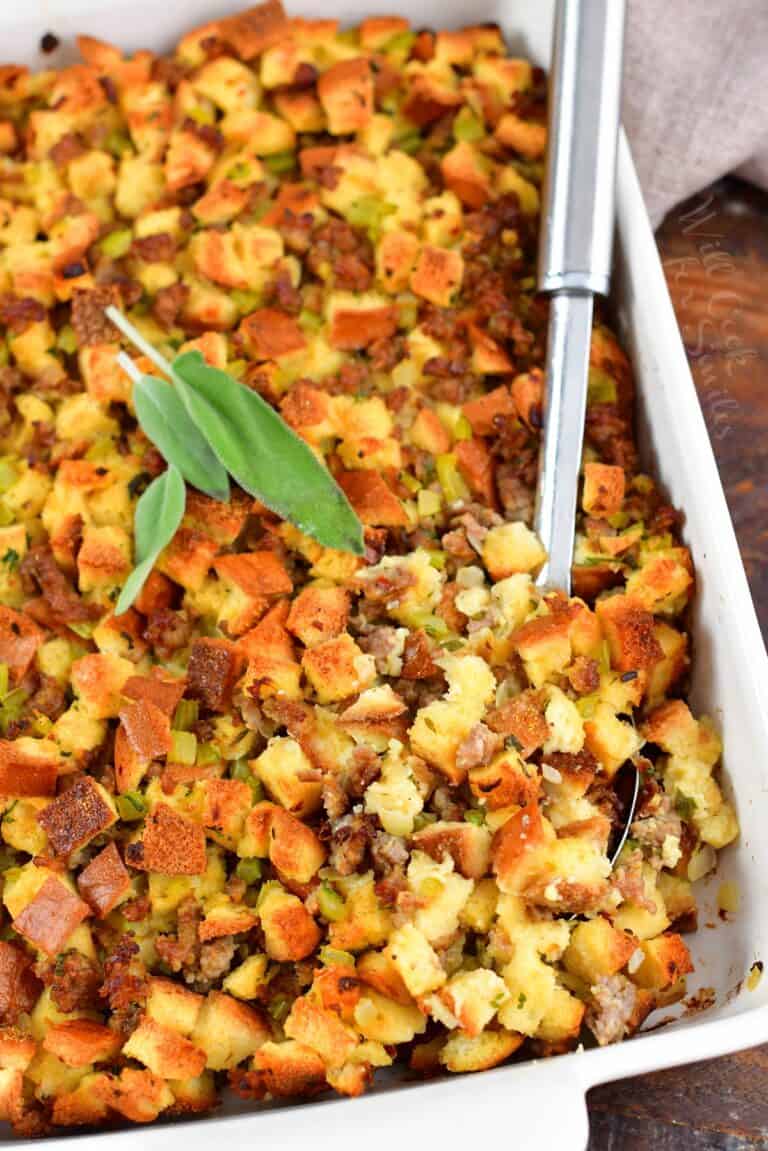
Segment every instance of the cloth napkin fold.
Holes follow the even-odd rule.
[[[731,171],[768,189],[768,0],[628,0],[622,112],[651,219],[655,227],[673,206]]]

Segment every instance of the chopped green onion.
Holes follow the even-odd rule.
[[[122,795],[116,797],[116,807],[121,820],[128,822],[134,822],[143,818],[147,811],[147,806],[141,793],[134,791],[130,791]]]
[[[446,500],[449,504],[469,498],[469,491],[459,471],[456,456],[452,453],[440,453],[435,460],[437,476]]]
[[[171,734],[171,747],[168,757],[170,762],[187,765],[194,765],[196,761],[197,749],[197,738],[192,732],[174,730]]]
[[[270,1002],[268,1008],[268,1012],[273,1019],[279,1023],[283,1022],[287,1017],[291,1009],[291,1001],[287,995],[276,995]]]
[[[177,731],[187,731],[198,722],[199,708],[199,704],[196,700],[181,699],[175,710],[172,723],[173,729]]]

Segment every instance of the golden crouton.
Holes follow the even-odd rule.
[[[0,795],[20,797],[25,796],[51,796],[55,794],[60,762],[58,751],[54,744],[44,744],[40,741],[24,740],[11,741],[0,740]]]
[[[612,975],[623,968],[637,947],[637,941],[623,932],[617,930],[605,919],[599,917],[578,923],[572,934],[569,945],[564,955],[563,960],[567,970],[589,984],[599,975]]]
[[[205,1064],[210,1070],[219,1071],[232,1068],[256,1052],[271,1036],[270,1028],[261,1013],[256,1009],[220,991],[212,991],[206,997],[191,1034],[191,1040],[204,1054]]]
[[[258,909],[267,953],[272,959],[282,962],[303,959],[312,952],[320,941],[321,933],[315,921],[298,898],[283,890],[278,884],[263,894]]]
[[[77,884],[80,894],[99,918],[103,918],[128,895],[131,888],[130,876],[122,861],[115,842],[109,844],[90,861],[77,877]]]
[[[88,1019],[76,1019],[49,1026],[43,1041],[43,1048],[59,1058],[69,1067],[82,1067],[95,1063],[107,1061],[116,1055],[122,1045],[122,1036],[104,1025]]]
[[[497,1066],[512,1055],[523,1043],[523,1036],[515,1032],[504,1030],[486,1031],[474,1037],[459,1031],[451,1035],[440,1052],[439,1063],[451,1072],[468,1072],[485,1070]]]
[[[302,590],[293,601],[285,626],[307,647],[312,647],[325,640],[335,638],[345,631],[349,613],[349,593],[342,588],[333,586],[310,585]]]
[[[285,1034],[317,1052],[327,1068],[340,1068],[352,1054],[357,1044],[357,1040],[353,1031],[343,1023],[334,1012],[319,1007],[305,995],[295,1000],[290,1013],[284,1024]]]
[[[123,1048],[124,1055],[139,1061],[155,1074],[166,1079],[185,1079],[199,1075],[206,1066],[206,1056],[204,1051],[177,1032],[150,1019],[144,1019],[132,1033]]]
[[[288,811],[301,819],[315,811],[320,805],[322,782],[315,778],[316,770],[299,745],[294,740],[287,737],[274,737],[260,756],[251,762],[251,766],[271,796]]]
[[[97,719],[117,717],[120,711],[122,690],[128,678],[134,674],[135,668],[130,661],[119,656],[103,653],[86,655],[72,664],[71,675],[73,686],[90,716]]]
[[[414,269],[410,277],[410,286],[415,295],[420,296],[438,306],[446,307],[450,305],[456,292],[460,289],[463,275],[463,260],[460,252],[425,244],[421,249]]]
[[[456,193],[462,203],[473,209],[481,208],[488,201],[490,189],[490,178],[487,162],[471,144],[461,141],[443,156],[441,166],[444,182],[447,188]]]
[[[331,703],[359,693],[371,684],[375,676],[374,660],[362,651],[351,636],[346,632],[336,637],[322,642],[304,652],[302,659],[302,667],[320,703]]]
[[[319,1055],[311,1048],[293,1039],[280,1042],[267,1041],[254,1054],[252,1064],[267,1092],[275,1098],[286,1098],[311,1095],[326,1088],[325,1065]]]
[[[328,121],[328,131],[333,135],[343,135],[356,132],[365,126],[372,116],[374,87],[370,63],[365,57],[336,62],[320,76],[317,88],[319,98]]]
[[[620,672],[648,670],[664,655],[655,636],[653,617],[647,612],[637,607],[628,596],[612,595],[598,600],[595,609],[610,648],[612,666]]]
[[[625,483],[625,473],[622,467],[587,461],[584,466],[584,485],[582,497],[582,505],[585,512],[599,516],[612,515],[620,510],[624,499]]]
[[[51,874],[46,879],[33,898],[13,920],[13,928],[29,942],[49,956],[54,956],[63,950],[68,939],[79,925],[90,913],[90,908],[69,889],[61,880]]]
[[[437,821],[415,833],[412,839],[414,845],[439,861],[447,854],[453,859],[457,872],[466,877],[476,879],[481,878],[488,870],[490,862],[491,835],[487,828],[467,822]]]
[[[148,815],[141,839],[126,846],[126,862],[133,868],[169,875],[191,875],[202,874],[206,868],[205,835],[203,829],[176,812],[169,805],[161,803]]]
[[[103,786],[89,776],[82,776],[70,787],[54,799],[38,816],[38,821],[47,833],[49,843],[55,855],[66,857],[104,831],[117,821],[117,813],[113,799]]]
[[[663,990],[674,984],[682,977],[693,970],[690,954],[680,935],[667,932],[657,937],[642,941],[639,945],[643,953],[643,962],[631,975],[632,980],[640,987],[655,991]]]

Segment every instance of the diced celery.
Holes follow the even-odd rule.
[[[349,952],[326,945],[320,949],[318,956],[321,962],[325,966],[354,966],[355,961],[353,955]]]
[[[298,321],[299,325],[303,330],[311,333],[319,330],[323,327],[324,321],[322,316],[306,309],[302,309],[298,317]]]
[[[246,759],[238,759],[234,763],[231,769],[231,774],[232,778],[247,783],[251,789],[254,803],[261,801],[264,796],[263,787],[260,780],[252,772]]]
[[[347,210],[346,214],[348,222],[353,226],[366,230],[375,237],[379,232],[384,219],[395,212],[396,208],[376,195],[367,195],[353,201]]]
[[[242,314],[246,314],[251,312],[258,308],[261,302],[261,298],[259,294],[250,290],[233,289],[230,293],[230,298],[236,305]]]
[[[187,731],[197,722],[199,713],[199,706],[197,701],[185,699],[179,701],[175,710],[172,723],[172,727],[178,731]]]
[[[250,885],[257,883],[262,877],[262,864],[260,860],[255,858],[246,858],[239,861],[236,868],[236,875],[247,884]]]
[[[468,498],[470,493],[459,472],[455,453],[442,453],[437,455],[435,461],[438,479],[447,503],[451,503]]]
[[[390,37],[383,46],[383,52],[404,56],[408,55],[416,39],[416,33],[409,29],[396,33]]]
[[[111,232],[100,241],[100,248],[104,255],[111,259],[118,259],[126,255],[130,249],[133,241],[133,235],[130,228],[123,228]]]
[[[420,133],[414,131],[407,134],[395,141],[394,147],[399,150],[407,154],[412,155],[419,151],[423,143],[423,139]]]
[[[421,812],[416,815],[414,819],[414,830],[419,831],[437,821],[437,815],[430,812]]]
[[[457,420],[453,428],[453,435],[455,440],[468,440],[472,439],[473,435],[472,427],[468,419],[462,413]]]
[[[481,139],[485,135],[484,124],[466,104],[460,109],[453,122],[453,134],[456,141],[471,142]]]
[[[264,164],[273,174],[278,175],[286,173],[295,168],[296,164],[296,153],[292,151],[285,151],[266,156],[263,160]]]
[[[131,143],[128,137],[124,134],[114,129],[107,137],[105,141],[105,145],[106,150],[119,157],[127,151],[131,149]]]
[[[78,621],[66,624],[68,628],[80,637],[84,639],[91,639],[95,625],[92,621]]]
[[[0,526],[6,526],[12,524],[15,519],[14,513],[0,500]]]
[[[465,812],[464,817],[466,821],[478,826],[483,826],[485,823],[485,816],[484,812],[478,809],[470,809]]]
[[[168,757],[170,762],[187,765],[194,765],[196,761],[197,749],[197,738],[192,732],[174,730],[171,734],[171,747]]]
[[[615,404],[617,400],[617,392],[616,381],[606,373],[596,368],[590,368],[588,379],[588,403],[601,403]]]
[[[329,884],[323,881],[317,892],[318,907],[322,916],[331,923],[343,919],[345,907],[344,898]]]
[[[121,820],[128,822],[134,822],[142,819],[147,811],[147,807],[143,797],[140,792],[134,791],[130,791],[122,795],[116,797],[116,807]]]
[[[198,106],[188,111],[188,114],[193,121],[201,125],[214,125],[216,119],[214,109],[203,106]]]
[[[400,474],[400,481],[413,495],[421,491],[422,486],[419,480],[409,472],[405,471]]]
[[[445,552],[437,549],[428,549],[429,561],[431,566],[438,570],[444,570],[447,562],[447,556]]]
[[[218,749],[215,744],[208,743],[198,745],[196,760],[197,764],[203,766],[220,762],[221,756]]]
[[[8,692],[9,684],[9,666],[5,663],[0,663],[0,699],[4,698]]]
[[[57,347],[66,354],[72,354],[77,351],[78,343],[75,333],[70,324],[65,324],[59,331],[57,335]]]

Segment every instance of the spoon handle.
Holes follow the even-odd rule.
[[[614,215],[615,170],[620,101],[624,0],[558,0],[554,35],[549,120],[549,143],[538,273],[538,289],[552,294],[546,368],[544,419],[534,525],[549,555],[538,579],[539,585],[570,591],[576,509],[586,407],[593,294],[609,291]]]

